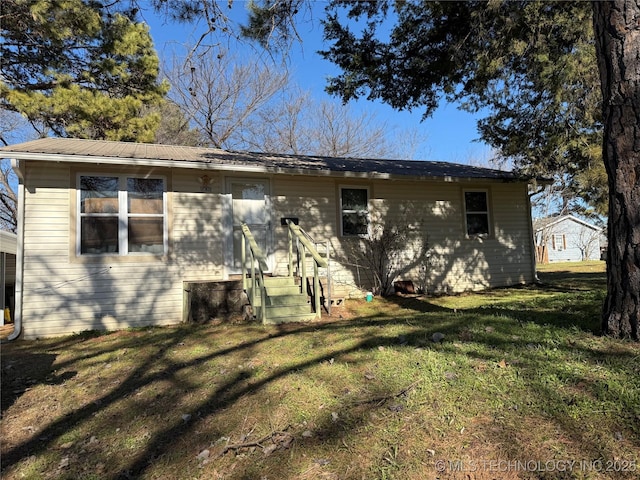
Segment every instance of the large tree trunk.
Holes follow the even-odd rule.
[[[608,250],[607,257],[607,295],[603,309],[602,328],[604,334],[620,337],[629,337],[639,340],[640,300],[640,0],[616,0],[609,2],[594,1],[594,23],[596,38],[596,48],[603,96],[604,126],[603,156],[608,176],[609,186]]]

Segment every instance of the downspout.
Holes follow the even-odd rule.
[[[22,310],[23,270],[24,257],[23,253],[24,239],[24,222],[25,200],[24,175],[19,163],[16,159],[11,159],[12,168],[19,180],[18,189],[17,222],[17,240],[16,263],[15,295],[14,314],[14,327],[13,331],[4,342],[14,341],[22,334]]]

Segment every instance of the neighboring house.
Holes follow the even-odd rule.
[[[16,271],[17,237],[14,233],[0,230],[0,306],[2,307],[0,311],[0,325],[5,324],[5,317],[13,318]],[[9,315],[5,315],[8,310]]]
[[[427,292],[456,292],[527,283],[535,280],[535,261],[527,180],[509,172],[440,162],[352,159],[228,152],[214,149],[71,139],[44,139],[0,148],[0,156],[11,158],[20,183],[18,246],[19,272],[15,314],[25,338],[57,335],[91,329],[113,329],[184,322],[183,299],[187,282],[224,282],[240,274],[241,221],[249,224],[265,254],[265,268],[274,276],[286,274],[288,267],[288,229],[282,219],[292,218],[317,241],[328,241],[331,249],[331,283],[349,286],[352,292],[366,292],[370,287],[370,276],[347,252],[370,231],[374,220],[390,225],[405,222],[429,243],[429,264],[410,264],[412,245],[407,245],[407,264],[399,280],[419,281]]]
[[[570,215],[541,218],[533,221],[535,242],[538,253],[538,260],[545,263],[550,262],[596,260],[601,259],[602,251],[606,245],[606,239],[602,228]]]

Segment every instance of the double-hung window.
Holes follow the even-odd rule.
[[[563,234],[553,234],[552,237],[552,249],[556,251],[561,251],[566,250],[566,236]]]
[[[340,189],[341,195],[341,209],[342,235],[347,236],[362,236],[368,234],[369,221],[368,208],[368,188],[363,188],[343,187]]]
[[[81,255],[104,254],[122,255],[141,254],[163,254],[167,251],[166,206],[166,187],[164,178],[144,178],[122,175],[80,175],[78,193],[79,216],[77,251]]]
[[[488,236],[490,232],[489,205],[487,192],[481,190],[473,191],[464,191],[465,219],[466,233],[468,237]]]

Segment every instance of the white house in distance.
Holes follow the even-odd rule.
[[[13,316],[16,269],[17,237],[14,233],[0,230],[0,325],[4,325],[5,319],[14,317]]]
[[[265,278],[287,275],[290,269],[288,218],[316,240],[329,243],[331,267],[328,284],[348,287],[349,293],[361,295],[371,287],[369,272],[347,253],[370,232],[375,219],[386,225],[403,222],[429,243],[429,265],[412,263],[415,245],[406,245],[406,262],[398,279],[419,283],[426,292],[456,292],[527,283],[535,280],[535,257],[527,179],[505,171],[438,162],[313,157],[230,152],[214,149],[72,139],[49,138],[0,148],[0,156],[11,159],[19,180],[18,262],[16,276],[15,324],[25,338],[52,336],[95,329],[104,330],[151,325],[174,324],[186,320],[184,296],[191,282],[226,282],[239,277],[246,267],[241,264],[243,223],[250,228],[263,254],[259,269]],[[282,315],[271,322],[288,321]]]
[[[574,261],[597,260],[601,259],[601,252],[606,246],[606,238],[602,228],[580,219],[572,215],[564,215],[537,219],[533,222],[536,248],[538,252],[538,261],[543,262],[557,262]]]

